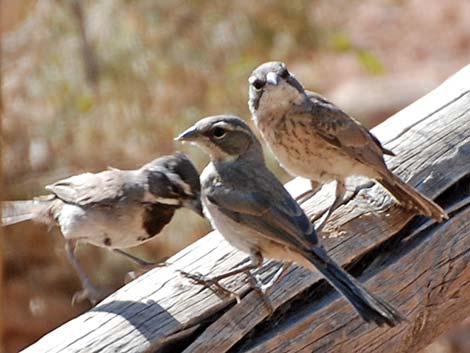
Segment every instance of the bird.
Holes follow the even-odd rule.
[[[327,253],[320,243],[316,231],[304,212],[272,172],[266,166],[260,142],[246,123],[239,117],[227,115],[218,115],[202,119],[179,135],[176,140],[195,144],[210,156],[210,161],[201,174],[201,200],[204,212],[214,228],[235,248],[248,254],[250,263],[223,274],[212,277],[194,275],[189,277],[200,283],[217,284],[220,280],[239,273],[246,273],[261,266],[264,258],[279,260],[284,264],[266,286],[258,282],[260,291],[268,295],[271,289],[285,274],[292,263],[298,264],[312,271],[320,271],[331,285],[343,294],[366,322],[374,322],[378,325],[394,326],[405,320],[405,316],[387,302],[371,293],[336,263]]]
[[[129,258],[140,265],[148,266],[153,264],[121,250],[140,245],[155,237],[171,220],[176,210],[182,207],[187,207],[202,216],[202,206],[200,200],[200,188],[199,173],[185,154],[177,153],[160,157],[135,170],[122,170],[113,168],[97,173],[84,173],[61,180],[45,187],[50,193],[30,200],[2,202],[2,225],[5,226],[28,220],[32,220],[52,226],[59,226],[65,240],[65,247],[68,258],[80,278],[83,289],[74,295],[72,303],[87,299],[94,305],[101,297],[100,292],[93,284],[77,258],[75,250],[78,243],[86,243],[110,249]]]
[[[299,196],[297,200],[301,203],[314,194],[326,183],[336,180],[335,200],[327,210],[323,222],[316,229],[322,228],[333,211],[346,202],[345,195],[347,190],[345,183],[347,178],[354,175],[367,177],[378,181],[402,207],[440,222],[448,218],[447,214],[441,207],[393,174],[385,164],[384,155],[394,156],[393,152],[383,146],[377,138],[364,126],[325,98],[316,93],[305,90],[303,86],[287,68],[283,62],[274,61],[261,64],[249,76],[249,96],[248,105],[255,125],[266,143],[282,167],[292,175],[310,179],[311,190]],[[318,214],[313,220],[318,219],[322,214]]]

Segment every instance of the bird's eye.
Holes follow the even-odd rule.
[[[212,134],[215,138],[219,139],[224,137],[226,133],[225,129],[224,129],[220,127],[216,127],[212,130]]]
[[[284,79],[288,78],[289,74],[289,71],[286,69],[284,69],[279,75],[280,77]]]
[[[256,79],[252,84],[255,89],[258,90],[262,89],[265,86],[266,82],[262,80],[258,79]]]

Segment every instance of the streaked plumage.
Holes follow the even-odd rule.
[[[365,176],[376,180],[384,186],[403,207],[440,221],[448,217],[441,207],[417,191],[390,172],[384,161],[383,154],[393,155],[393,152],[383,147],[376,137],[357,121],[320,95],[305,90],[300,82],[289,72],[282,62],[268,62],[255,69],[249,79],[249,107],[254,121],[265,141],[279,162],[288,172],[311,180],[313,194],[325,183],[335,180],[337,185],[335,202],[328,211],[328,216],[342,202],[345,191],[345,178],[354,175]]]

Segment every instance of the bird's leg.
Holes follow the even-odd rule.
[[[179,271],[183,276],[189,279],[198,284],[203,286],[202,290],[206,288],[210,288],[215,287],[216,291],[221,294],[226,295],[234,296],[239,303],[240,297],[235,292],[231,291],[220,284],[220,281],[226,278],[242,273],[249,273],[249,271],[257,268],[261,266],[263,261],[263,256],[259,253],[255,253],[250,255],[250,261],[248,264],[244,265],[222,274],[212,277],[206,276],[199,273],[193,274],[183,271]]]
[[[351,193],[350,191],[350,195],[346,196],[338,207],[342,205],[345,205],[355,198],[361,190],[370,188],[376,183],[372,180],[371,180],[362,184],[355,186],[354,190]]]
[[[82,290],[74,294],[72,301],[72,305],[83,300],[88,299],[94,306],[101,298],[102,300],[102,295],[97,288],[93,285],[85,271],[81,265],[75,253],[76,246],[78,241],[74,239],[67,239],[65,247],[68,258],[78,275],[82,285]]]
[[[159,266],[163,266],[166,264],[164,263],[153,262],[147,261],[145,260],[126,252],[120,249],[114,248],[113,251],[131,260],[141,267],[147,267],[151,268]]]
[[[307,201],[313,196],[320,190],[322,185],[318,182],[311,180],[310,179],[311,189],[304,192],[296,197],[295,200],[301,205]],[[325,212],[324,210],[322,214]]]
[[[116,253],[121,255],[129,259],[142,268],[132,271],[128,272],[125,277],[124,281],[126,284],[130,282],[138,277],[144,273],[156,267],[163,267],[169,264],[164,261],[162,262],[153,262],[147,261],[131,254],[124,251],[120,249],[115,248],[111,249]]]
[[[339,206],[343,204],[344,194],[345,196],[346,191],[346,187],[344,181],[340,180],[337,180],[336,183],[335,194],[335,198],[333,203],[327,210],[322,221],[321,222],[315,229],[317,233],[321,233],[321,232],[325,225],[329,217],[330,217],[334,210],[336,210]]]
[[[295,199],[301,206],[313,196],[321,189],[322,185],[321,183],[311,180],[310,179],[311,188],[312,189],[308,190],[300,195]],[[330,207],[317,211],[315,211],[314,215],[312,215],[309,219],[311,223],[315,222],[319,219],[328,211]]]
[[[255,275],[250,272],[247,272],[248,278],[250,282],[251,287],[261,296],[266,307],[271,316],[274,312],[274,307],[271,300],[270,300],[269,296],[275,285],[277,285],[287,273],[289,268],[292,264],[292,262],[283,262],[281,266],[274,275],[268,282],[263,284],[259,277]]]
[[[124,282],[127,284],[141,275],[146,272],[156,267],[163,267],[168,265],[168,263],[164,261],[160,262],[153,262],[147,261],[131,254],[124,251],[120,249],[115,248],[111,249],[116,253],[121,255],[131,260],[142,268],[134,271],[131,271],[126,274]]]
[[[372,187],[374,185],[374,181],[369,181],[360,185],[356,186],[354,190],[346,198],[345,195],[347,190],[344,181],[337,180],[336,183],[335,199],[332,205],[328,208],[327,212],[322,221],[316,228],[316,232],[320,234],[328,219],[334,211],[341,206],[345,205],[355,198],[360,191],[364,189]]]
[[[311,189],[309,189],[297,196],[295,199],[300,205],[304,203],[309,199],[315,195],[315,191],[314,191]]]

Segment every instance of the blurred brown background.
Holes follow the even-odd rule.
[[[247,99],[247,79],[251,70],[266,60],[284,60],[308,88],[321,92],[370,127],[422,96],[469,62],[470,54],[470,0],[316,0],[211,1],[151,0],[1,0],[2,90],[4,108],[2,126],[3,191],[5,199],[25,199],[44,192],[43,186],[60,178],[86,171],[98,171],[108,167],[135,168],[159,155],[170,153],[176,148],[185,150],[201,169],[208,160],[199,151],[173,144],[173,136],[203,116],[219,113],[232,113],[248,118]],[[87,304],[72,307],[69,300],[81,285],[66,258],[60,233],[38,224],[26,223],[4,229],[2,308],[3,352],[15,352],[31,343],[47,332],[89,308]],[[160,238],[132,251],[140,256],[154,260],[171,255],[209,230],[209,225],[183,209]],[[112,290],[121,286],[126,272],[135,268],[128,261],[102,249],[84,245],[78,252],[95,282]],[[426,349],[426,353],[470,353],[470,324],[456,330]],[[285,181],[287,177],[270,158],[270,164]]]

